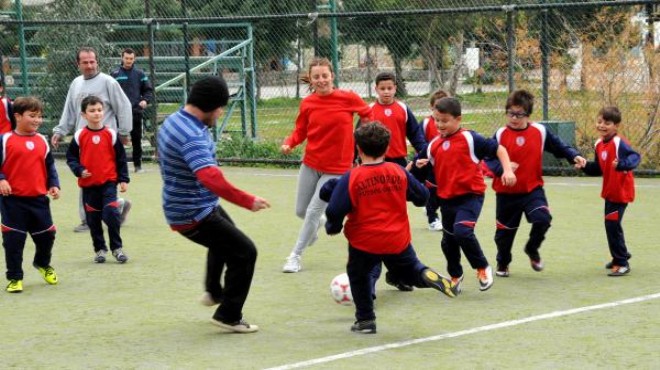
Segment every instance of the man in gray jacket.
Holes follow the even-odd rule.
[[[85,97],[92,95],[99,97],[103,102],[105,116],[104,117],[103,124],[117,131],[121,142],[125,145],[130,142],[130,133],[132,129],[132,112],[131,103],[116,80],[107,74],[98,71],[98,63],[96,50],[90,47],[81,47],[77,53],[77,64],[81,75],[75,78],[70,85],[61,117],[58,125],[54,127],[51,142],[54,148],[57,148],[62,137],[87,125],[86,121],[81,115],[80,104]],[[79,209],[81,224],[73,230],[77,232],[83,232],[89,230],[86,223],[84,209],[81,201]],[[129,201],[119,198],[122,224],[131,206]]]

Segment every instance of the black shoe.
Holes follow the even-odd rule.
[[[395,279],[390,272],[387,272],[385,276],[386,278],[386,283],[391,286],[396,287],[398,290],[403,291],[413,291],[414,287],[401,282]]]
[[[436,272],[429,268],[422,271],[422,278],[426,283],[430,287],[435,289],[452,298],[456,297],[459,293],[460,289],[459,285],[454,285],[451,280],[444,277],[440,275]]]
[[[495,271],[496,276],[501,277],[509,277],[510,275],[509,271],[508,266],[498,263],[497,266],[496,273]]]
[[[525,252],[528,256],[530,260],[530,264],[533,270],[539,272],[543,270],[544,269],[544,265],[540,255],[538,252],[538,250],[534,251],[528,250],[530,249],[525,248]]]
[[[614,263],[613,261],[609,261],[605,266],[606,269],[610,270],[614,267]],[[629,252],[626,257],[627,260],[630,260],[632,256]]]
[[[619,266],[615,265],[612,267],[612,271],[607,275],[614,277],[623,276],[629,273],[630,273],[631,270],[629,265],[627,266]]]
[[[376,325],[375,320],[357,320],[351,327],[351,331],[354,332],[364,334],[374,334],[377,332],[376,329]]]

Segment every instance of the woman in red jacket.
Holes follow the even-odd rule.
[[[330,61],[326,58],[314,58],[309,65],[308,75],[305,79],[310,85],[311,94],[302,100],[300,106],[294,129],[290,136],[285,139],[281,147],[282,153],[288,154],[297,146],[307,140],[297,186],[296,215],[304,220],[296,243],[283,268],[283,272],[295,273],[301,270],[301,256],[304,249],[316,241],[318,229],[323,225],[323,215],[327,204],[319,198],[319,191],[325,182],[333,178],[337,178],[352,167],[355,151],[353,134],[355,113],[367,120],[372,109],[354,92],[335,88],[333,83],[334,75]]]

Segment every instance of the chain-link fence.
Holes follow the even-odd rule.
[[[122,1],[98,0],[0,0],[0,53],[3,59],[2,79],[5,92],[12,97],[33,93],[46,101],[46,135],[59,119],[70,81],[79,74],[75,60],[76,48],[89,45],[97,48],[101,70],[107,72],[118,67],[122,48],[130,47],[137,51],[137,65],[146,71],[156,89],[156,100],[147,115],[146,127],[152,134],[158,122],[184,102],[187,86],[201,75],[221,73],[229,82],[232,97],[226,120],[218,124],[221,154],[234,160],[271,162],[283,159],[276,150],[284,137],[292,130],[300,99],[310,93],[299,77],[306,73],[306,64],[314,56],[326,56],[333,61],[339,87],[355,90],[368,101],[375,100],[374,77],[383,70],[397,73],[399,94],[420,119],[430,114],[428,97],[436,90],[442,88],[463,101],[465,126],[488,136],[505,123],[504,105],[508,92],[521,87],[530,90],[537,97],[533,120],[542,121],[590,157],[596,136],[595,123],[598,110],[607,105],[618,105],[623,114],[622,132],[643,155],[641,170],[656,174],[660,169],[660,1],[582,1],[566,2],[547,0],[510,1],[346,0],[285,0],[280,2],[173,0]]]

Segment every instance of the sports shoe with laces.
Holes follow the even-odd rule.
[[[377,333],[375,320],[357,320],[351,327],[351,331],[354,332],[364,334],[373,334]]]
[[[113,257],[114,256],[118,263],[122,263],[122,264],[128,261],[128,256],[123,253],[123,249],[122,248],[118,248],[113,251],[112,252]]]
[[[46,282],[51,285],[55,285],[58,284],[58,278],[53,267],[49,266],[45,267],[35,266],[37,265],[33,266],[36,268],[41,275],[45,282]]]
[[[212,323],[217,326],[230,331],[238,333],[250,333],[257,332],[259,328],[257,325],[253,325],[242,319],[232,322],[226,322],[212,317]]]
[[[402,291],[413,291],[414,287],[404,283],[394,278],[390,272],[388,271],[385,276],[385,280],[388,285],[395,287],[399,290]]]
[[[105,263],[107,251],[105,250],[99,250],[95,252],[94,262],[97,263]]]
[[[502,265],[498,263],[497,268],[495,272],[496,276],[501,277],[509,277],[510,275],[508,266]]]
[[[124,199],[123,206],[120,213],[120,225],[122,225],[125,223],[127,216],[130,211],[132,207],[132,202],[126,199]]]
[[[457,295],[461,293],[462,291],[462,284],[464,277],[464,275],[459,276],[461,277],[452,277],[451,279],[452,285],[454,290]]]
[[[283,267],[283,272],[286,273],[295,273],[299,272],[302,268],[301,260],[301,256],[299,255],[292,254],[287,257],[287,258],[286,262]]]
[[[616,277],[621,276],[628,274],[631,270],[629,265],[627,266],[620,266],[614,265],[610,273],[608,273],[608,276]]]
[[[538,259],[531,259],[530,257],[530,264],[533,270],[539,272],[543,270],[544,269],[544,265],[542,260],[540,258]]]
[[[453,285],[451,280],[444,277],[440,275],[436,272],[429,268],[422,271],[422,278],[426,283],[430,287],[435,289],[448,296],[452,298],[456,297],[457,293],[456,286]]]
[[[9,283],[6,288],[6,291],[10,293],[20,293],[23,291],[23,287],[22,280],[14,279],[13,279],[9,281]]]
[[[89,226],[84,222],[81,223],[81,224],[75,227],[74,227],[73,231],[76,233],[87,232],[89,231]]]
[[[606,269],[611,270],[614,266],[614,261],[609,261],[605,266]],[[626,258],[628,260],[630,260],[632,256],[630,253],[627,253]]]
[[[442,223],[441,220],[437,219],[430,223],[429,222],[428,229],[431,231],[442,231],[443,229]]]
[[[482,291],[488,290],[493,284],[493,278],[492,267],[488,266],[484,268],[477,269],[477,277],[479,281],[480,289]]]

